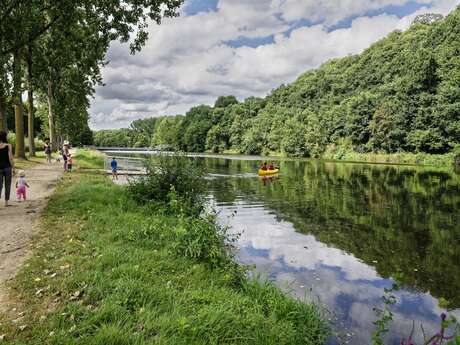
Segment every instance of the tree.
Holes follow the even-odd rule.
[[[374,114],[369,126],[371,133],[370,147],[374,151],[382,151],[391,153],[399,151],[406,146],[406,138],[407,134],[404,125],[403,118],[398,111],[396,99],[391,100],[381,104]]]
[[[231,96],[219,96],[214,105],[214,108],[225,108],[229,106],[234,104],[238,104],[238,101],[235,96],[229,95]]]
[[[89,102],[88,97],[94,93],[94,86],[101,81],[100,67],[105,63],[104,58],[111,41],[118,40],[126,42],[131,39],[130,48],[133,53],[140,50],[148,37],[147,30],[150,21],[160,24],[162,17],[174,17],[183,0],[127,0],[121,1],[103,0],[95,2],[84,0],[31,0],[27,1],[15,0],[3,0],[0,9],[0,127],[6,127],[4,105],[10,89],[15,105],[16,121],[16,156],[24,157],[22,114],[20,95],[20,85],[23,77],[22,58],[27,66],[27,79],[29,120],[28,125],[30,154],[34,153],[33,135],[34,131],[34,92],[47,95],[47,102],[50,137],[53,147],[57,149],[58,139],[72,134],[70,122],[78,120],[82,128],[87,128]],[[8,68],[12,61],[14,68]],[[37,56],[36,52],[44,53]],[[72,113],[77,115],[72,119]]]
[[[23,108],[22,99],[21,77],[22,77],[21,61],[20,51],[15,51],[13,55],[13,96],[15,119],[15,157],[25,159],[24,128]]]
[[[27,48],[26,56],[27,68],[27,79],[28,101],[28,134],[29,152],[29,156],[35,156],[35,144],[34,137],[35,139],[34,122],[34,96],[33,73],[33,55],[32,48],[31,44]]]

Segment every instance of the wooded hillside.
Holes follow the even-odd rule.
[[[232,151],[249,154],[279,152],[293,156],[321,156],[326,150],[331,151],[342,149],[359,152],[410,152],[447,153],[460,143],[460,7],[445,18],[437,15],[427,15],[418,17],[406,32],[395,31],[365,50],[362,54],[329,61],[317,69],[306,72],[290,85],[283,85],[274,90],[264,99],[251,97],[240,103],[232,96],[220,97],[213,107],[202,105],[190,109],[185,116],[165,117],[136,121],[137,126],[144,121],[152,123],[151,131],[140,132],[133,126],[129,132],[132,139],[126,146],[166,145],[186,151],[211,151],[215,152]],[[119,145],[107,139],[109,135],[114,135],[113,130],[95,134],[96,144]]]

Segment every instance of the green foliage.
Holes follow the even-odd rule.
[[[152,135],[151,141],[151,145],[153,148],[174,150],[178,150],[180,146],[180,142],[181,124],[184,116],[166,116],[157,118],[154,131]]]
[[[7,135],[8,141],[8,143],[12,145],[14,151],[16,143],[16,137],[14,132],[8,132],[8,137]],[[42,140],[35,138],[34,140],[35,146],[35,150],[38,151],[43,151],[44,149],[44,143]],[[27,138],[25,138],[25,146],[27,152],[28,150],[28,146],[29,144]]]
[[[104,169],[104,161],[105,155],[97,151],[90,150],[84,149],[78,149],[75,155],[73,155],[73,159],[77,168],[80,169]]]
[[[131,129],[120,129],[118,130],[101,130],[93,132],[93,141],[95,146],[102,147],[134,147],[134,136]]]
[[[129,46],[132,54],[139,51],[148,39],[147,29],[150,23],[160,24],[162,18],[176,16],[183,0],[124,0],[121,5],[119,1],[103,0],[91,3],[85,0],[32,0],[28,1],[2,0],[0,13],[0,127],[17,128],[16,156],[24,157],[22,121],[25,119],[21,105],[22,79],[27,89],[31,122],[38,128],[42,127],[41,137],[49,137],[54,150],[65,139],[69,140],[75,145],[92,144],[92,134],[88,126],[90,98],[94,94],[96,85],[102,85],[101,67],[106,64],[105,57],[112,41],[130,42]],[[150,137],[143,136],[134,142],[138,146],[150,144]],[[17,117],[11,122],[11,106],[14,102],[16,110]],[[36,107],[40,114],[36,119],[32,119]],[[35,137],[36,131],[28,135]],[[34,101],[38,102],[38,107],[33,105]]]
[[[218,226],[215,215],[207,215],[197,218],[185,217],[181,217],[179,224],[176,229],[176,241],[174,247],[175,252],[179,255],[204,262],[214,267],[218,267],[231,269],[232,258],[227,251],[225,247],[227,243],[231,242],[232,238],[228,235],[226,227]]]
[[[371,342],[372,345],[384,345],[384,335],[389,332],[390,324],[393,320],[393,314],[391,310],[391,306],[395,304],[397,300],[394,293],[399,290],[399,286],[397,284],[393,284],[392,288],[384,288],[385,295],[381,298],[383,299],[384,308],[374,307],[374,310],[379,319],[373,322],[377,329],[372,333]]]
[[[204,105],[200,105],[189,110],[181,123],[180,131],[181,135],[179,139],[181,149],[190,152],[205,152],[206,136],[212,125],[212,108]]]
[[[134,199],[141,203],[147,203],[151,201],[172,205],[178,203],[178,205],[185,206],[184,211],[191,212],[195,215],[200,214],[204,207],[205,189],[205,182],[203,178],[203,172],[194,161],[180,154],[174,154],[169,156],[161,155],[153,157],[146,163],[147,171],[147,175],[129,181],[128,189]]]
[[[214,105],[215,108],[225,108],[229,106],[234,104],[238,104],[238,101],[235,96],[229,95],[231,96],[219,96]]]

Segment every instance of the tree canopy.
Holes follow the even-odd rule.
[[[28,89],[28,118],[29,142],[32,149],[35,132],[33,127],[35,111],[41,116],[41,133],[51,138],[51,142],[54,147],[65,138],[77,143],[91,140],[91,133],[88,126],[88,116],[89,99],[94,93],[95,86],[102,83],[101,67],[106,64],[105,55],[112,41],[128,42],[132,53],[140,50],[148,38],[147,29],[150,23],[160,24],[162,18],[175,16],[183,0],[101,0],[97,1],[81,0],[3,0],[0,9],[0,129],[14,129],[16,133],[16,157],[25,157],[22,92]],[[8,121],[11,104],[14,106],[14,128]],[[34,106],[34,101],[41,103]]]

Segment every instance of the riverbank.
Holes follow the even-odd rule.
[[[327,325],[322,319],[318,307],[300,302],[283,294],[274,285],[246,279],[239,269],[215,266],[208,262],[177,253],[184,225],[176,211],[138,205],[127,196],[125,187],[114,185],[104,176],[86,173],[70,174],[59,184],[46,209],[42,220],[40,236],[33,256],[11,286],[12,303],[0,326],[0,334],[11,344],[35,343],[116,344],[257,344],[323,344],[328,334]]]
[[[445,167],[449,168],[453,167],[460,154],[459,152],[452,152],[445,154],[412,153],[407,152],[395,153],[391,154],[385,153],[360,153],[352,151],[331,150],[325,152],[321,158],[326,160],[369,163],[389,164],[412,165],[417,165],[441,167]]]
[[[441,167],[448,168],[452,168],[460,157],[460,152],[454,151],[444,154],[412,153],[408,152],[392,153],[375,153],[377,152],[361,153],[350,150],[346,150],[339,148],[329,147],[318,159],[323,160],[342,162],[368,163],[377,164],[415,165]],[[285,154],[277,152],[271,152],[269,156],[279,158],[289,158]]]

